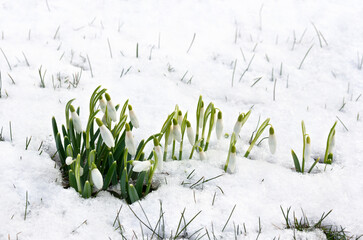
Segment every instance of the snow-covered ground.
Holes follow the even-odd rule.
[[[186,0],[124,1],[88,1],[84,0],[70,1],[43,0],[35,1],[19,1],[1,0],[0,5],[0,65],[2,83],[0,105],[0,128],[5,141],[0,141],[0,239],[121,239],[120,231],[114,221],[120,208],[119,219],[127,239],[142,238],[140,222],[123,201],[103,191],[93,199],[84,200],[72,189],[63,189],[60,172],[51,158],[55,151],[50,118],[55,116],[59,124],[64,122],[64,107],[68,100],[75,98],[74,106],[81,106],[81,118],[86,124],[89,96],[98,85],[107,88],[115,103],[122,103],[128,98],[139,118],[141,127],[133,131],[137,141],[159,131],[165,119],[177,103],[183,112],[188,111],[194,128],[195,120],[194,115],[199,95],[203,95],[205,103],[212,102],[223,111],[225,133],[231,133],[238,114],[253,108],[251,116],[243,128],[237,143],[238,169],[235,174],[224,174],[222,167],[227,157],[229,138],[218,142],[213,134],[207,161],[200,161],[196,154],[192,160],[165,162],[163,172],[154,177],[161,185],[140,202],[152,226],[158,223],[161,201],[164,213],[166,237],[176,231],[181,214],[184,209],[186,222],[201,211],[187,229],[189,235],[201,228],[199,237],[208,232],[203,238],[233,239],[237,228],[241,229],[240,239],[256,239],[259,229],[259,218],[262,231],[258,239],[293,239],[293,230],[284,230],[284,221],[280,208],[291,207],[300,218],[302,209],[311,222],[318,220],[323,212],[332,211],[324,223],[345,227],[349,235],[363,234],[363,163],[363,120],[363,96],[362,62],[363,49],[362,1],[295,0],[205,1]],[[311,139],[313,156],[323,156],[328,132],[338,117],[341,121],[336,128],[335,162],[330,166],[319,164],[312,175],[295,173],[290,151],[294,149],[300,157],[302,149],[300,121],[304,120]],[[270,155],[266,141],[253,149],[249,159],[243,158],[251,134],[257,124],[260,115],[261,121],[269,117],[276,133],[278,144],[276,155]],[[181,184],[194,169],[194,176],[190,181],[224,175],[195,189]],[[302,239],[323,239],[322,232],[296,233]],[[82,77],[76,89],[66,81],[82,70]],[[147,222],[139,203],[130,206],[142,220]],[[39,67],[45,73],[45,88],[40,88]],[[151,237],[151,232],[143,225],[144,236]],[[28,150],[24,150],[27,138],[32,137]],[[29,202],[25,219],[26,193]],[[224,226],[234,206],[236,206],[228,223]],[[185,143],[185,150],[188,154],[191,147]],[[301,61],[311,47],[300,69]],[[139,57],[135,58],[137,43]]]

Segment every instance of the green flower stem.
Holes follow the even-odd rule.
[[[216,109],[215,109],[213,104],[211,105],[210,120],[209,125],[209,129],[207,137],[206,144],[204,150],[205,151],[207,151],[211,135],[211,133],[212,133],[215,122],[215,117]]]
[[[147,195],[149,192],[151,187],[152,181],[153,176],[155,171],[158,160],[158,158],[156,153],[153,149],[153,154],[155,161],[154,165],[151,168],[149,172],[148,177],[147,187],[144,195]]]
[[[265,120],[261,125],[257,131],[255,136],[252,141],[248,149],[245,153],[244,157],[247,158],[249,155],[251,151],[258,139],[261,135],[265,129],[269,124],[270,119],[269,118]]]
[[[324,163],[329,163],[328,159],[328,155],[329,155],[331,151],[330,146],[330,144],[335,133],[335,129],[337,122],[337,120],[332,127],[330,131],[328,136],[327,141],[326,149],[324,159]]]
[[[229,162],[231,150],[233,145],[234,146],[235,145],[237,141],[236,138],[235,133],[232,133],[232,134],[229,147],[227,158],[226,163],[224,167],[224,171],[227,172]]]

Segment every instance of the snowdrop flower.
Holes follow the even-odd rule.
[[[223,132],[223,127],[222,112],[220,111],[218,112],[218,116],[215,126],[216,124],[216,134],[218,141],[221,137]]]
[[[182,124],[183,118],[182,113],[183,112],[179,110],[178,112],[177,121],[180,127]]]
[[[116,122],[117,120],[116,110],[114,106],[108,93],[105,94],[105,95],[107,102],[107,112],[108,116],[112,119],[112,121]]]
[[[276,151],[276,143],[277,143],[275,134],[274,133],[274,128],[272,127],[270,127],[269,132],[269,136],[268,141],[269,147],[271,154],[274,154]]]
[[[204,115],[204,103],[202,100],[201,105],[200,111],[199,122],[199,128],[202,128],[203,127]]]
[[[230,157],[229,159],[228,168],[231,173],[234,173],[236,170],[236,147],[233,145],[231,149]]]
[[[139,128],[139,123],[137,118],[133,110],[131,105],[128,105],[130,119],[133,126],[133,127],[138,128]]]
[[[233,132],[234,132],[236,136],[238,136],[241,130],[242,126],[243,114],[240,114],[238,117],[238,118],[234,126],[234,128]]]
[[[71,165],[74,161],[72,157],[68,156],[65,161],[67,165]]]
[[[106,125],[111,122],[111,120],[109,116],[108,117],[107,121],[106,118],[106,114],[104,114],[102,118],[102,122]]]
[[[200,160],[206,160],[207,159],[207,155],[206,154],[200,146],[199,148],[199,154]]]
[[[115,146],[114,139],[112,133],[110,131],[103,123],[99,118],[96,118],[96,123],[98,124],[102,138],[105,144],[110,148]]]
[[[151,162],[149,160],[147,161],[133,161],[133,166],[134,166],[132,170],[135,172],[149,171],[147,170],[149,170],[151,166]]]
[[[305,159],[309,159],[310,158],[311,150],[311,140],[309,136],[308,135],[306,139],[305,150],[304,155]]]
[[[101,95],[99,99],[99,104],[102,112],[105,113],[106,112],[107,102],[106,103],[105,99],[101,98],[103,97]]]
[[[129,155],[135,156],[136,154],[136,149],[134,139],[128,123],[126,123],[126,133],[125,142],[126,148],[127,148],[129,153],[131,154]]]
[[[94,185],[97,189],[102,189],[103,185],[103,179],[102,175],[94,163],[92,165],[91,175],[91,179]]]
[[[163,167],[163,155],[162,150],[159,144],[159,142],[157,138],[154,138],[154,150],[157,156],[157,160],[158,159],[156,167],[158,171],[162,171]]]
[[[181,130],[180,126],[175,118],[174,120],[173,118],[173,128],[172,133],[174,134],[172,134],[175,140],[178,140],[176,141],[181,142]]]
[[[82,133],[82,128],[81,121],[78,115],[75,110],[75,108],[71,105],[70,104],[71,117],[73,121],[73,125],[76,132],[78,133]]]
[[[80,167],[80,176],[83,176],[84,171],[83,167]]]
[[[193,129],[189,121],[185,122],[187,123],[187,135],[189,142],[193,147],[195,142],[195,137]]]
[[[170,124],[170,131],[168,132],[170,132],[168,137],[168,141],[167,143],[169,146],[172,142],[173,138],[173,126],[174,125]]]

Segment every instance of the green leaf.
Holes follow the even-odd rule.
[[[317,158],[313,164],[310,168],[308,172],[308,173],[312,173],[311,172],[317,163],[319,162],[320,158]]]
[[[132,185],[134,184],[129,184],[128,187],[128,192],[131,204],[139,200],[139,197],[137,192],[134,186]]]
[[[127,176],[127,172],[126,167],[125,167],[122,172],[120,182],[121,193],[123,198],[126,199],[127,199],[128,196],[127,191],[128,193],[127,189],[128,181]]]
[[[328,136],[327,141],[326,149],[324,159],[324,163],[329,164],[328,157],[329,153],[331,153],[330,146],[331,141],[335,133],[335,129],[337,122],[337,120],[332,127],[330,131]]]
[[[75,175],[73,171],[74,170],[69,170],[69,174],[68,175],[69,179],[69,183],[71,187],[75,189],[77,191],[78,191],[77,186]]]
[[[293,159],[296,171],[298,172],[302,172],[301,171],[299,160],[294,151],[292,149],[291,152]]]
[[[65,163],[66,156],[65,152],[65,148],[64,150],[63,145],[61,141],[60,133],[58,133],[56,137],[56,146],[58,151],[59,157],[63,166]]]
[[[92,191],[91,193],[91,187],[89,181],[86,181],[84,187],[82,194],[82,197],[88,199],[86,198],[90,198],[91,196]]]
[[[142,196],[142,193],[144,182],[145,177],[147,173],[148,172],[144,171],[142,172],[138,175],[138,176],[136,184],[136,190],[138,194],[138,196]]]
[[[53,135],[55,139],[58,133],[58,129],[55,117],[52,117],[52,121]]]
[[[112,178],[115,173],[116,168],[117,164],[115,160],[110,167],[106,175],[104,182],[103,190],[107,189],[111,182]]]

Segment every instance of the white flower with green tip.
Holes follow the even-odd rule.
[[[182,125],[183,118],[182,113],[183,112],[179,110],[178,112],[177,121],[180,126]]]
[[[128,153],[133,156],[137,155],[136,154],[136,149],[134,140],[130,127],[128,123],[126,123],[126,132],[125,141],[125,145],[128,150]]]
[[[139,128],[139,122],[137,117],[133,110],[131,105],[128,105],[130,120],[133,126],[133,127],[138,128]]]
[[[275,134],[274,133],[274,128],[272,127],[270,127],[269,132],[269,136],[268,141],[269,147],[271,154],[274,154],[276,151],[276,147],[277,143]]]
[[[154,138],[154,150],[156,154],[158,159],[157,163],[156,168],[158,171],[162,171],[163,167],[163,153],[161,147],[160,147],[158,139]]]
[[[103,97],[101,96],[100,95],[99,101],[99,105],[101,109],[101,110],[104,114],[106,111],[107,103]]]
[[[100,190],[101,188],[102,190],[103,184],[103,179],[102,175],[98,169],[95,164],[92,164],[91,177],[92,182],[96,188]]]
[[[151,162],[149,160],[147,161],[133,161],[133,169],[131,169],[135,172],[149,171],[147,170],[149,170],[151,166]]]
[[[200,146],[199,148],[199,154],[200,160],[206,160],[207,159],[207,155],[206,154]]]
[[[71,117],[73,121],[73,125],[76,132],[78,133],[82,133],[82,126],[81,121],[76,111],[75,112],[75,108],[71,105],[70,104]]]
[[[216,135],[218,140],[220,139],[223,133],[223,127],[222,112],[220,111],[218,112],[218,116],[215,126],[216,124]]]
[[[241,130],[242,126],[243,114],[240,114],[238,117],[238,118],[234,126],[234,128],[233,132],[234,132],[236,136],[238,136]]]
[[[110,117],[113,122],[116,122],[117,121],[117,117],[116,110],[114,106],[108,93],[105,94],[105,95],[107,102],[107,113],[109,117]]]
[[[172,142],[173,138],[173,124],[170,124],[170,134],[169,134],[167,143],[169,146]]]
[[[232,173],[234,173],[236,170],[236,148],[234,145],[231,147],[231,151],[228,165],[228,170]]]
[[[306,139],[305,150],[304,155],[305,159],[309,159],[310,158],[311,150],[311,140],[309,136],[307,136]]]
[[[71,165],[75,160],[73,160],[73,158],[69,156],[68,156],[65,161],[65,162],[67,165]]]
[[[104,143],[110,148],[114,147],[115,145],[114,138],[111,132],[110,131],[103,123],[99,118],[96,118],[96,123],[98,124],[100,131],[100,133]]]
[[[178,123],[176,119],[173,119],[173,131],[172,129],[174,139],[178,141],[179,142],[181,142],[181,129],[179,124]]]
[[[195,140],[195,135],[192,127],[189,121],[187,121],[187,135],[189,142],[192,146],[194,146]]]

